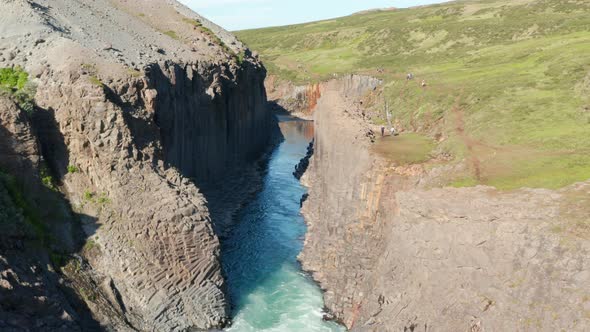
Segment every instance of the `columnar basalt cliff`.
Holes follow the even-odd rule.
[[[64,209],[61,217],[36,213],[35,219],[49,235],[42,236],[24,226],[28,219],[26,211],[4,216],[8,224],[24,227],[22,237],[30,240],[18,242],[7,232],[0,236],[8,244],[1,253],[0,295],[11,295],[14,304],[0,306],[0,328],[93,329],[100,325],[108,329],[123,330],[178,331],[219,327],[228,323],[228,309],[219,259],[219,240],[214,232],[207,202],[199,187],[219,180],[234,167],[248,168],[266,148],[276,123],[266,108],[266,96],[263,84],[266,72],[258,60],[231,35],[174,1],[160,0],[147,3],[101,0],[93,2],[4,0],[0,4],[5,19],[0,22],[0,67],[24,68],[35,87],[35,109],[27,112],[7,92],[1,101],[2,169],[19,191],[18,197],[8,191],[2,195],[3,202],[18,206],[19,196],[33,210]],[[51,320],[35,310],[18,311],[40,296],[47,298],[56,313]],[[36,276],[46,284],[37,287],[50,294],[38,294],[21,286]],[[28,254],[27,248],[41,237],[45,237],[36,255]],[[59,205],[47,205],[35,197],[53,195]],[[29,178],[16,165],[28,163]],[[10,257],[20,258],[13,266]],[[27,273],[27,265],[37,273]]]
[[[590,276],[588,230],[583,221],[588,217],[587,199],[590,195],[590,183],[581,183],[559,190],[527,189],[505,192],[488,187],[462,188],[435,188],[436,165],[396,165],[371,152],[371,140],[376,140],[358,105],[362,85],[347,80],[322,84],[322,95],[314,112],[315,126],[315,151],[303,180],[311,189],[302,209],[309,226],[301,259],[304,269],[310,271],[325,291],[326,305],[338,320],[354,331],[511,331],[515,330],[554,331],[558,330],[585,331],[590,328],[589,308]]]
[[[158,67],[147,75],[155,81],[152,88],[157,94],[154,104],[156,122],[161,131],[166,161],[181,170],[185,176],[193,177],[200,182],[215,181],[221,178],[229,167],[239,167],[245,163],[254,161],[266,147],[273,118],[265,111],[266,97],[263,83],[266,72],[247,63],[238,71],[234,72],[227,66],[197,65],[184,68],[174,65],[166,68],[164,72]],[[208,91],[214,94],[214,98],[208,95]],[[172,86],[169,81],[175,81]]]

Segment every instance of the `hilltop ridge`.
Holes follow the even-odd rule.
[[[360,15],[374,13],[381,12],[394,11],[399,9],[395,7],[388,7],[386,8],[370,9],[356,12],[351,15]]]

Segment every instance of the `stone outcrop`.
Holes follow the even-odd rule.
[[[68,314],[68,326],[88,330],[94,324],[115,330],[178,331],[219,327],[228,323],[228,308],[219,258],[219,243],[202,187],[218,182],[235,167],[247,169],[265,150],[276,122],[266,108],[266,96],[263,84],[266,72],[257,59],[231,35],[174,1],[160,0],[147,3],[100,0],[91,2],[3,0],[0,6],[6,18],[0,22],[0,52],[12,55],[0,58],[2,67],[20,66],[29,72],[36,89],[34,114],[19,113],[9,98],[0,102],[2,116],[22,117],[19,121],[2,121],[0,134],[13,125],[15,132],[11,137],[31,137],[30,143],[8,143],[17,152],[7,153],[1,140],[1,160],[10,160],[14,167],[4,169],[18,179],[23,178],[14,154],[30,151],[27,163],[34,164],[44,160],[68,217],[60,219],[65,228],[55,235],[53,224],[46,224],[51,233],[45,253],[56,251],[73,261],[60,269],[66,288],[57,293],[55,303],[78,301],[84,305],[60,309]],[[8,253],[0,252],[4,271],[20,271],[10,264]],[[56,277],[48,280],[43,289],[56,289]],[[26,303],[32,294],[13,291]],[[30,256],[30,264],[42,264],[38,257]],[[38,169],[32,166],[31,172],[39,183]],[[39,204],[38,209],[50,209],[51,205]],[[24,186],[24,195],[32,193]],[[44,224],[50,218],[39,218]]]
[[[432,189],[428,174],[423,167],[398,167],[370,152],[370,139],[365,132],[370,128],[354,105],[360,90],[345,88],[351,84],[335,81],[325,85],[315,111],[315,152],[303,180],[311,189],[302,209],[309,226],[301,259],[304,269],[310,271],[325,291],[325,302],[336,318],[354,331],[502,331],[523,330],[546,331],[587,331],[590,327],[590,266],[587,258],[590,248],[587,221],[590,183],[582,183],[559,190],[527,189],[504,192],[489,187]]]
[[[291,82],[282,80],[275,76],[270,76],[265,81],[265,86],[268,93],[268,99],[278,113],[285,112],[303,119],[313,119],[313,113],[319,101],[322,96],[322,92],[326,89],[326,83],[312,83],[305,85],[295,85]],[[374,90],[381,82],[377,79],[372,77],[360,75],[345,75],[339,79],[343,84],[347,84],[350,86],[343,86],[341,90],[344,95],[352,93],[351,97],[355,96],[360,97],[359,91],[364,91],[365,89]]]
[[[312,119],[314,109],[317,104],[317,100],[321,97],[321,83],[315,83],[297,86],[289,82],[283,81],[274,76],[270,76],[265,82],[265,86],[268,93],[268,97],[271,105],[274,105],[275,112],[279,113],[286,112],[294,116],[305,119]]]
[[[308,145],[305,157],[301,159],[301,160],[295,167],[293,174],[299,181],[304,174],[309,166],[309,164],[310,160],[313,155],[314,151],[314,144],[313,139]]]

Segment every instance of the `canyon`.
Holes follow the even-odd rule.
[[[271,102],[315,121],[315,133],[311,152],[296,173],[299,177],[307,164],[301,181],[310,188],[301,208],[309,227],[299,259],[324,291],[325,304],[332,317],[353,331],[585,331],[590,328],[589,268],[588,264],[590,199],[589,120],[588,59],[579,56],[588,53],[590,5],[586,2],[541,1],[465,0],[402,9],[366,12],[322,21],[236,32],[239,38],[257,51],[270,72],[266,87]],[[376,89],[372,77],[379,81]]]
[[[353,331],[585,331],[590,329],[590,233],[588,225],[590,181],[577,181],[555,189],[518,187],[505,190],[479,183],[463,187],[449,185],[449,175],[476,173],[478,182],[485,180],[487,159],[467,154],[450,163],[449,152],[436,146],[457,137],[465,141],[470,153],[478,149],[501,155],[510,149],[487,145],[470,137],[461,100],[439,99],[453,102],[446,117],[426,124],[415,118],[393,121],[401,136],[380,137],[385,126],[379,114],[386,87],[401,87],[412,98],[436,97],[440,90],[412,87],[405,79],[389,81],[371,70],[363,73],[322,73],[322,80],[298,84],[268,73],[259,56],[231,34],[174,0],[131,1],[123,0],[0,0],[0,174],[0,331],[185,331],[226,329],[230,331],[284,330]],[[404,160],[396,148],[409,142],[411,151],[422,133],[424,153]],[[346,19],[361,20],[364,15],[399,15],[397,10],[360,13]],[[587,78],[577,91],[587,92]],[[472,96],[467,100],[477,105],[481,100]]]

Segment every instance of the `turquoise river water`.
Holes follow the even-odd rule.
[[[323,321],[323,302],[321,290],[307,274],[302,271],[297,256],[302,249],[306,228],[303,218],[300,213],[300,199],[307,191],[292,174],[294,167],[305,155],[307,146],[313,137],[313,123],[305,121],[281,118],[280,126],[285,140],[272,152],[264,178],[263,188],[250,203],[243,208],[239,215],[236,225],[222,242],[222,260],[227,278],[230,298],[234,307],[233,315],[233,325],[226,332],[269,331],[285,332],[294,331],[344,331],[344,328],[333,322]]]

